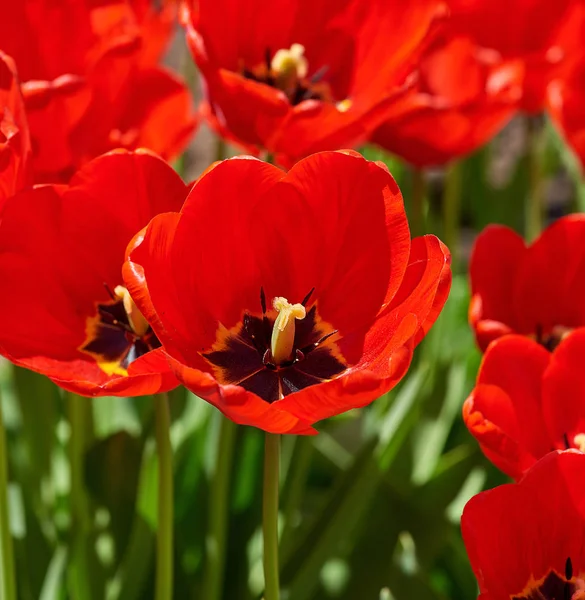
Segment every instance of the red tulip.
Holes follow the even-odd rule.
[[[36,2],[10,2],[4,7],[0,28],[3,49],[12,56],[19,70],[32,139],[35,182],[65,181],[84,163],[101,153],[117,147],[133,148],[144,145],[167,158],[174,155],[183,147],[194,126],[189,94],[183,83],[166,71],[146,62],[157,57],[160,52],[160,39],[154,48],[148,43],[141,50],[141,28],[131,5],[140,8],[139,14],[146,26],[153,18],[142,0],[106,0],[98,2],[66,0],[40,0]]]
[[[585,590],[585,498],[582,492],[585,475],[585,454],[574,451],[550,453],[533,467],[520,483],[504,485],[477,495],[467,503],[462,515],[462,532],[471,564],[479,584],[480,600],[582,600]]]
[[[472,298],[469,310],[469,320],[474,329],[479,346],[484,350],[492,340],[508,333],[517,333],[532,337],[549,349],[554,348],[566,333],[576,327],[585,326],[585,305],[581,300],[585,293],[585,215],[572,215],[560,219],[545,230],[533,244],[527,247],[521,237],[510,229],[502,226],[488,226],[477,238],[471,258],[470,273]]]
[[[525,337],[514,335],[505,336],[493,342],[484,356],[475,387],[463,408],[464,421],[472,434],[476,437],[487,457],[499,468],[517,480],[538,460],[553,449],[575,448],[585,450],[585,372],[582,368],[582,360],[585,353],[585,329],[578,329],[566,337],[552,354],[537,343]]]
[[[512,2],[505,0],[447,0],[450,8],[453,26],[460,33],[471,36],[481,47],[496,51],[506,60],[516,60],[523,73],[523,92],[521,105],[524,110],[531,113],[540,111],[544,108],[547,85],[568,67],[567,58],[575,48],[582,44],[582,38],[575,29],[574,23],[582,9],[580,0],[516,0]]]
[[[16,70],[13,60],[8,56],[0,51],[0,208],[4,200],[29,183],[30,179],[30,159],[31,147],[28,126]]]
[[[266,163],[245,157],[217,163],[197,181],[180,213],[160,215],[129,245],[129,257],[124,269],[126,285],[165,348],[172,370],[190,390],[213,404],[234,421],[278,433],[313,433],[312,423],[369,403],[395,385],[406,372],[415,346],[435,321],[446,299],[451,278],[448,250],[432,235],[411,241],[400,191],[384,165],[368,162],[355,153],[325,152],[302,160],[288,174]]]
[[[175,172],[161,159],[144,151],[132,153],[120,150],[93,160],[74,176],[69,185],[45,185],[21,192],[5,202],[0,229],[0,276],[6,293],[0,295],[0,346],[2,353],[17,364],[47,375],[61,387],[85,395],[144,395],[166,390],[178,385],[159,349],[160,343],[122,285],[122,267],[126,246],[134,234],[159,213],[178,210],[187,194],[187,188]]]
[[[445,11],[440,0],[414,0],[407,3],[397,0],[355,0],[327,1],[317,5],[307,0],[292,3],[282,0],[256,0],[245,2],[230,0],[191,0],[184,15],[189,45],[204,78],[207,95],[206,114],[220,132],[252,151],[264,149],[276,154],[281,162],[291,163],[313,152],[348,146],[365,140],[373,129],[396,111],[405,90],[411,85],[416,59],[427,42],[437,17]]]
[[[548,89],[548,108],[553,119],[565,138],[576,154],[580,161],[581,167],[585,169],[585,116],[582,108],[585,101],[585,55],[581,44],[571,56],[572,62],[570,68],[557,79],[551,83]],[[578,39],[583,40],[585,36],[585,4],[583,4],[581,18],[575,18],[574,26],[578,34]]]
[[[500,60],[492,53],[483,51],[469,38],[462,36],[454,36],[447,30],[430,46],[421,59],[417,84],[408,95],[402,112],[386,122],[373,133],[372,141],[419,167],[446,163],[479,147],[492,138],[514,114],[521,94],[521,71],[516,64]]]

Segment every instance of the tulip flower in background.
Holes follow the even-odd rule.
[[[445,14],[444,4],[437,0],[418,0],[409,3],[375,0],[366,4],[357,0],[322,3],[316,11],[314,3],[303,0],[292,5],[288,2],[261,0],[246,2],[206,0],[195,2],[185,2],[183,18],[191,51],[204,79],[207,99],[203,110],[216,129],[223,135],[251,151],[267,150],[287,165],[316,151],[337,149],[364,142],[372,130],[397,111],[406,92],[413,83],[417,58],[431,38],[438,22]]]
[[[574,448],[585,451],[585,373],[580,367],[585,351],[585,329],[577,329],[563,340],[552,354],[535,341],[516,335],[507,335],[493,342],[484,356],[475,387],[463,408],[464,421],[488,458],[499,468],[515,479],[520,479],[533,464],[552,450]]]
[[[549,83],[569,68],[573,52],[581,45],[582,39],[578,25],[583,10],[581,0],[560,0],[556,3],[545,0],[519,0],[512,8],[507,0],[448,0],[452,23],[455,32],[471,36],[481,48],[497,52],[503,60],[516,61],[523,72],[521,108],[528,113],[537,113],[543,110],[546,102],[546,91]]]
[[[502,226],[490,226],[479,235],[475,243],[470,263],[471,301],[469,308],[469,320],[474,330],[478,344],[482,350],[486,349],[490,341],[508,333],[517,333],[529,336],[548,349],[553,349],[571,329],[585,325],[585,315],[581,301],[585,280],[585,217],[576,214],[562,218],[546,229],[537,241],[528,247],[520,236],[510,229]]]
[[[585,164],[585,120],[581,109],[585,92],[582,85],[585,75],[585,62],[576,66],[566,78],[554,81],[549,88],[549,110],[556,124],[569,145],[577,156],[582,169]]]
[[[100,157],[89,163],[71,179],[69,185],[46,185],[24,190],[8,199],[2,209],[0,227],[0,277],[11,293],[0,295],[0,352],[16,364],[44,374],[65,390],[88,396],[133,396],[159,394],[154,402],[159,463],[158,536],[156,585],[158,600],[172,595],[172,460],[169,436],[169,407],[166,392],[178,385],[160,348],[160,342],[132,300],[122,281],[122,266],[127,243],[156,213],[179,210],[187,194],[187,188],[175,171],[161,159],[145,151],[129,152],[120,150]],[[68,397],[73,430],[71,445],[73,456],[83,447],[84,420],[91,419],[91,404],[71,393]],[[74,519],[85,519],[81,489],[84,472],[77,470],[72,476],[72,496],[76,499]],[[72,562],[74,572],[86,569],[84,553],[80,548]],[[75,593],[86,594],[88,580],[81,580]],[[27,318],[14,318],[24,313]]]
[[[69,185],[49,185],[22,192],[6,201],[0,225],[0,278],[13,292],[0,297],[0,348],[13,362],[44,374],[66,389],[86,395],[143,395],[165,391],[177,385],[164,358],[156,360],[158,341],[127,295],[122,279],[122,266],[127,242],[157,214],[180,209],[188,190],[179,177],[163,160],[145,152],[133,153],[119,151],[97,158],[73,177]],[[21,311],[27,314],[26,319],[13,319]],[[24,225],[29,233],[22,235]]]
[[[585,559],[583,545],[583,537],[585,530],[585,507],[582,494],[582,482],[585,475],[585,454],[576,451],[552,452],[537,463],[520,483],[504,485],[480,494],[469,501],[462,515],[462,532],[473,569],[478,581],[481,600],[541,600],[580,600],[585,592]]]
[[[156,64],[163,46],[161,37],[170,33],[168,7],[162,14],[162,22],[155,38],[142,48],[142,23],[148,32],[155,28],[157,15],[142,2],[134,2],[143,23],[137,20],[132,3],[118,0],[109,0],[99,3],[43,0],[35,3],[6,2],[0,27],[1,49],[11,55],[19,72],[31,133],[35,182],[66,181],[80,167],[95,156],[117,147],[133,148],[145,146],[168,158],[176,156],[184,147],[193,132],[195,123],[190,106],[190,96],[182,81]]]
[[[442,33],[429,46],[421,58],[418,67],[419,73],[417,82],[407,95],[403,111],[379,127],[372,135],[372,141],[419,168],[445,164],[475,150],[497,134],[516,112],[522,94],[521,81],[521,70],[514,62],[507,62],[492,53],[481,48],[468,37],[454,34],[444,27]]]

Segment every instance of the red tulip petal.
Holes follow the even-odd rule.
[[[585,498],[582,493],[582,482],[585,477],[585,455],[579,452],[569,451],[560,453],[549,453],[531,469],[520,483],[501,486],[477,495],[468,502],[462,515],[462,531],[468,554],[483,597],[492,600],[509,600],[514,597],[528,597],[527,585],[544,577],[552,570],[564,575],[566,562],[569,557],[575,574],[583,573],[585,566]]]
[[[524,242],[521,237],[511,230],[503,226],[491,225],[486,228],[478,237],[475,243],[470,263],[471,290],[473,297],[469,318],[475,330],[483,320],[498,321],[510,326],[513,330],[524,333],[517,325],[517,318],[511,298],[515,287],[518,271],[526,253]],[[490,340],[478,336],[478,342],[481,348],[485,349]]]
[[[0,207],[4,200],[27,185],[31,179],[30,166],[31,145],[27,120],[15,65],[13,59],[0,51]]]
[[[557,221],[547,228],[528,250],[522,268],[518,270],[514,299],[518,325],[521,332],[533,332],[540,328],[545,332],[556,326],[576,327],[585,324],[585,306],[574,299],[585,297],[585,215],[570,215]]]
[[[548,367],[543,378],[543,414],[551,439],[557,441],[557,447],[562,448],[567,440],[571,446],[576,445],[574,439],[576,435],[585,434],[585,372],[583,368],[583,358],[585,354],[585,329],[577,329],[563,340],[553,353]]]

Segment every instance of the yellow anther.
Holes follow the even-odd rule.
[[[308,62],[304,55],[305,47],[300,44],[296,43],[291,45],[291,49],[281,49],[276,52],[271,62],[271,69],[276,79],[276,86],[286,92],[290,89],[294,89],[298,80],[305,78],[308,72]]]
[[[114,290],[115,296],[121,300],[122,300],[125,311],[127,315],[130,326],[136,335],[141,336],[145,335],[149,327],[148,323],[136,305],[127,289],[123,286],[119,285]]]
[[[580,450],[581,452],[585,452],[585,433],[581,433],[574,436],[573,442],[576,448]]]
[[[351,107],[353,102],[349,99],[347,98],[343,100],[336,103],[336,107],[338,111],[343,113],[348,111]]]
[[[271,352],[274,363],[278,365],[286,361],[291,360],[294,347],[295,329],[295,319],[303,320],[307,314],[305,308],[301,303],[294,304],[290,304],[285,297],[276,297],[273,301],[273,307],[279,313],[274,323],[271,340]]]

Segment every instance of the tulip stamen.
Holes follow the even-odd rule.
[[[580,433],[576,435],[575,435],[573,439],[574,445],[572,446],[578,449],[582,452],[585,452],[585,433]]]
[[[108,284],[104,282],[104,287],[110,297],[110,303],[97,303],[97,315],[88,317],[86,327],[86,340],[78,349],[92,356],[103,371],[109,374],[127,375],[127,368],[135,360],[147,352],[160,347],[160,343],[150,326],[135,304],[126,288],[120,285],[112,290]]]
[[[121,300],[127,315],[129,325],[135,334],[140,337],[144,336],[150,327],[148,323],[136,305],[129,292],[124,286],[119,285],[113,290],[117,300]]]
[[[265,49],[263,62],[251,69],[242,64],[241,73],[248,79],[266,84],[283,92],[293,106],[307,100],[315,100],[329,102],[334,102],[329,84],[324,80],[329,70],[329,65],[323,65],[310,76],[308,61],[305,55],[305,47],[298,43],[293,43],[289,48],[277,50],[273,56],[269,47]]]
[[[276,297],[273,301],[273,307],[279,313],[274,323],[271,338],[271,348],[270,348],[274,363],[277,365],[290,361],[293,353],[295,333],[295,321],[304,319],[306,315],[305,307],[301,303],[293,304],[289,303],[287,299],[283,297]]]

